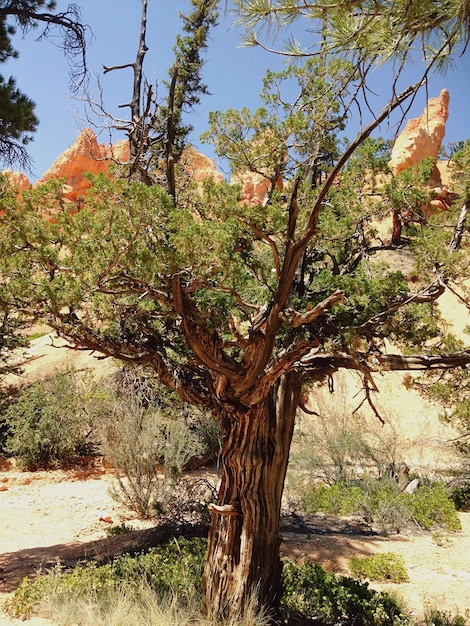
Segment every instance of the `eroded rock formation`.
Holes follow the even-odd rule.
[[[18,191],[20,193],[23,191],[27,190],[31,187],[31,183],[27,177],[23,172],[13,171],[9,169],[4,172],[10,182]]]
[[[129,144],[126,139],[110,145],[98,142],[92,129],[86,128],[79,135],[75,143],[62,153],[36,184],[38,185],[52,179],[65,178],[64,191],[64,198],[76,204],[80,202],[90,185],[84,176],[87,171],[96,174],[108,172],[111,163],[128,163],[130,156]],[[429,99],[425,110],[420,117],[408,121],[403,131],[393,146],[390,164],[393,173],[396,174],[408,167],[418,165],[426,156],[436,159],[444,136],[450,98],[447,90],[442,90],[438,97]],[[217,182],[223,181],[223,174],[217,170],[214,160],[190,147],[183,152],[182,163],[187,173],[199,184],[208,178],[212,178]],[[247,171],[233,176],[232,182],[241,185],[241,201],[253,205],[260,204],[264,201],[271,184],[270,180],[261,174]],[[429,182],[429,187],[435,190],[436,196],[428,208],[429,213],[448,209],[452,198],[446,187],[442,185],[440,173],[437,166]],[[21,192],[31,186],[24,173],[7,171],[8,175]],[[280,177],[275,185],[282,190],[283,182]]]
[[[188,146],[183,152],[181,160],[185,170],[192,180],[199,184],[206,180],[211,178],[216,182],[221,182],[224,178],[222,173],[218,171],[214,160],[197,151],[194,147]]]
[[[107,173],[111,163],[125,163],[129,161],[129,144],[127,140],[122,140],[113,145],[99,144],[92,129],[86,128],[79,135],[75,143],[62,153],[36,184],[40,184],[52,179],[65,178],[64,191],[64,197],[77,204],[90,186],[90,182],[84,176],[86,172],[96,174]]]
[[[443,88],[438,97],[429,99],[421,117],[408,120],[407,124],[393,146],[390,162],[391,171],[395,175],[407,168],[417,166],[426,158],[430,157],[434,159],[436,164],[430,178],[427,183],[432,193],[433,197],[426,206],[421,207],[422,220],[426,222],[432,214],[438,213],[449,209],[455,197],[442,182],[441,173],[437,165],[437,159],[445,133],[445,128],[449,113],[450,94],[447,90]],[[393,212],[392,242],[396,244],[400,241],[403,218],[399,210]]]
[[[391,171],[395,174],[409,167],[417,166],[424,158],[431,157],[436,160],[445,134],[445,127],[448,117],[450,96],[447,90],[443,89],[437,98],[430,98],[421,116],[413,119],[408,120],[404,129],[393,146],[390,162]],[[433,187],[442,185],[439,171],[436,166],[429,184]]]
[[[235,174],[232,179],[232,183],[237,184],[241,186],[241,201],[251,205],[262,204],[265,199],[268,192],[271,187],[271,181],[265,176],[256,172],[246,171],[248,172],[239,173]],[[276,186],[281,192],[283,188],[283,182],[280,176],[276,182]]]

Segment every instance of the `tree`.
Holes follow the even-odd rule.
[[[56,12],[56,2],[48,0],[3,0],[0,4],[0,63],[5,63],[8,59],[18,57],[18,52],[13,48],[12,40],[18,28],[24,33],[43,25],[43,29],[37,39],[47,38],[53,28],[58,28],[63,38],[63,48],[72,63],[71,85],[74,89],[83,81],[86,73],[85,44],[86,31],[80,20],[80,14],[77,6],[71,3],[66,11]],[[6,78],[0,75],[0,158],[6,166],[17,162],[22,167],[28,167],[29,161],[26,147],[31,140],[39,122],[34,112],[35,103],[19,90],[13,77]]]
[[[320,0],[234,0],[238,24],[245,28],[245,45],[259,46],[269,51],[304,58],[328,53],[349,59],[360,74],[358,94],[363,97],[354,101],[364,115],[373,108],[370,96],[371,73],[387,64],[393,68],[392,78],[385,79],[390,87],[391,99],[402,90],[400,86],[402,80],[407,80],[405,70],[413,66],[418,67],[422,77],[416,83],[425,84],[433,71],[445,71],[456,55],[465,53],[470,37],[469,32],[470,10],[466,0],[451,0],[445,4],[432,0],[424,2],[390,2],[379,0],[349,0],[345,2],[332,2]],[[306,24],[303,41],[298,41],[292,34],[293,24],[301,20]],[[287,33],[283,51],[279,50],[275,43],[283,33]],[[402,121],[411,106],[413,97],[402,110]]]
[[[350,114],[345,92],[354,97],[364,78],[352,62],[323,58],[267,75],[263,92],[264,106],[254,112],[246,110],[212,114],[209,134],[217,152],[232,161],[234,171],[249,170],[265,179],[266,197],[250,204],[241,200],[240,187],[210,180],[197,186],[181,160],[175,163],[174,179],[164,175],[161,184],[149,185],[138,180],[98,178],[78,213],[60,202],[60,183],[52,182],[23,194],[23,199],[1,203],[4,214],[0,240],[3,279],[12,304],[42,317],[75,345],[146,367],[186,402],[210,409],[222,427],[221,481],[217,502],[209,507],[212,518],[204,577],[204,608],[220,620],[240,613],[251,596],[275,613],[282,592],[279,523],[282,493],[296,413],[308,381],[329,379],[340,367],[355,370],[362,376],[365,396],[373,406],[373,371],[450,369],[470,362],[469,349],[442,354],[426,348],[425,340],[441,333],[435,301],[445,289],[445,267],[437,275],[423,271],[413,292],[402,273],[386,269],[373,258],[378,249],[371,223],[378,209],[361,201],[371,178],[361,162],[377,163],[384,145],[367,143],[373,130],[418,90],[417,84],[394,96],[382,113],[342,151],[334,138]],[[309,166],[322,147],[332,146],[339,151],[324,180],[312,184]],[[413,344],[413,330],[419,328],[422,351],[415,355],[389,354],[385,349],[385,339]],[[296,91],[288,100],[283,88],[286,83]],[[54,221],[42,218],[55,206]],[[165,114],[170,123],[174,108],[169,106]],[[193,0],[194,11],[205,3]]]
[[[182,120],[185,108],[189,110],[200,102],[200,96],[207,93],[207,86],[201,81],[201,71],[203,64],[201,54],[207,46],[207,41],[210,28],[217,24],[217,0],[192,1],[193,9],[188,15],[180,14],[186,36],[178,35],[174,49],[176,59],[169,70],[168,92],[164,102],[157,102],[156,88],[144,78],[143,68],[145,56],[148,49],[146,44],[147,24],[147,0],[142,0],[141,11],[141,29],[138,49],[135,62],[118,66],[104,66],[104,73],[131,67],[133,71],[133,91],[130,103],[121,106],[130,108],[131,118],[129,122],[111,119],[111,128],[126,132],[130,145],[130,177],[151,184],[156,182],[153,178],[157,174],[172,196],[176,195],[175,165],[181,156],[186,138],[193,128],[189,125],[185,125]],[[102,104],[98,106],[88,98],[88,103],[101,115],[109,116],[105,113]]]

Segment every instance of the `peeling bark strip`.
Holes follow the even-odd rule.
[[[235,503],[224,505],[217,505],[209,502],[208,507],[209,512],[219,515],[241,515],[241,511],[239,503]]]
[[[219,618],[242,612],[248,601],[256,595],[261,606],[277,606],[282,593],[281,584],[282,565],[279,554],[281,539],[279,532],[281,500],[296,412],[301,393],[301,384],[298,375],[290,374],[281,378],[266,400],[259,405],[234,412],[224,421],[228,423],[223,444],[221,485],[217,504],[211,507],[212,521],[209,536],[208,554],[203,580],[205,609],[210,613],[215,611]]]

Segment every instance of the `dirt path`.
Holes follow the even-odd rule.
[[[151,525],[140,522],[127,510],[112,500],[108,492],[113,476],[101,469],[91,473],[82,471],[23,473],[12,471],[0,472],[0,500],[1,522],[0,547],[0,604],[8,597],[25,575],[33,575],[43,563],[53,563],[58,556],[64,562],[85,550],[100,550],[103,544],[100,540],[106,537],[106,528],[113,524],[126,523],[136,528],[144,528]],[[410,583],[398,585],[385,585],[381,587],[397,591],[405,597],[409,611],[421,618],[426,601],[436,608],[463,612],[470,607],[470,513],[460,514],[463,530],[453,536],[447,546],[438,546],[429,533],[385,537],[369,534],[360,525],[347,522],[335,522],[333,518],[317,518],[313,528],[307,533],[284,532],[283,554],[298,560],[308,557],[334,571],[348,574],[347,564],[350,557],[390,551],[403,555],[409,571]],[[25,624],[18,620],[12,620],[0,612],[0,626]],[[36,617],[26,623],[32,626],[44,626],[51,623]]]

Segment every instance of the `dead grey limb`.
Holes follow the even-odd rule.
[[[447,249],[452,252],[456,251],[460,249],[463,236],[466,226],[466,221],[468,209],[468,199],[463,205],[456,225],[453,234],[452,239]]]

